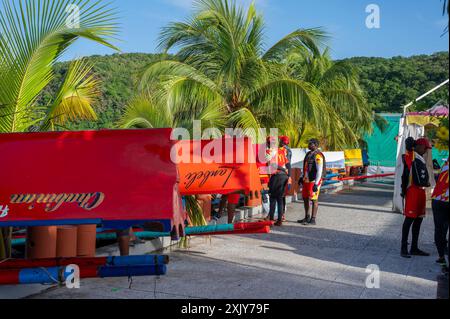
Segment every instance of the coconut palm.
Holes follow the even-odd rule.
[[[76,39],[83,38],[116,49],[110,42],[117,33],[115,11],[108,5],[103,5],[100,1],[80,0],[12,0],[8,1],[4,0],[0,12],[0,133],[24,132],[32,130],[49,130],[70,120],[81,119],[95,119],[96,115],[91,106],[92,101],[98,94],[98,83],[91,74],[91,67],[83,60],[77,60],[72,63],[56,96],[48,105],[39,105],[37,101],[40,94],[54,78],[53,65]],[[11,229],[0,229],[0,259],[11,255],[10,239]]]
[[[187,126],[200,114],[211,112],[219,119],[226,120],[227,126],[242,128],[246,134],[260,141],[262,136],[256,134],[259,127],[277,127],[298,138],[307,125],[327,139],[332,147],[357,144],[359,131],[367,127],[367,121],[358,121],[371,112],[359,89],[355,70],[345,63],[333,64],[328,58],[328,53],[321,50],[327,37],[321,29],[299,29],[289,34],[267,50],[264,46],[264,20],[252,3],[246,11],[231,0],[200,0],[195,3],[196,12],[185,22],[171,23],[162,30],[159,46],[163,51],[178,50],[175,56],[167,57],[150,65],[143,74],[139,87],[140,92],[152,98],[153,104],[163,112],[174,117],[176,124],[182,123]],[[122,123],[133,123],[134,119],[132,109],[138,107],[134,103],[124,116]],[[148,118],[147,125],[156,126],[155,118]],[[352,115],[353,122],[349,124],[347,115]],[[141,111],[146,108],[141,104]]]
[[[285,124],[280,123],[280,127],[287,134],[294,137],[294,147],[305,146],[307,138],[314,134],[319,134],[327,149],[340,149],[357,145],[360,138],[366,133],[371,131],[374,120],[374,114],[366,101],[362,90],[359,85],[358,69],[346,61],[333,62],[329,54],[328,47],[320,56],[313,55],[295,50],[289,54],[284,66],[291,77],[308,82],[318,89],[323,100],[331,111],[329,115],[332,123],[326,126],[315,126],[303,119],[290,116],[286,116]]]
[[[290,50],[296,48],[318,55],[320,51],[320,46],[325,37],[324,32],[319,29],[296,30],[265,51],[263,46],[264,26],[262,16],[258,14],[253,3],[246,12],[233,2],[222,0],[200,0],[195,3],[196,14],[186,22],[172,23],[162,30],[159,47],[165,52],[178,48],[178,53],[172,58],[163,59],[152,64],[144,71],[139,87],[140,91],[151,96],[164,111],[174,115],[177,123],[190,123],[198,114],[205,114],[206,109],[223,119],[227,119],[227,124],[246,129],[255,128],[273,123],[273,119],[284,113],[295,113],[308,118],[315,124],[319,123],[318,116],[325,107],[318,90],[305,81],[295,79],[280,71],[278,60]],[[129,123],[133,121],[128,111],[123,120]],[[220,111],[214,110],[215,105]]]

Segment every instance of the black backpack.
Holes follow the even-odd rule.
[[[417,159],[413,162],[412,167],[412,174],[414,186],[415,185],[419,187],[429,187],[430,185],[430,175],[429,177],[428,169],[425,163],[418,159]]]

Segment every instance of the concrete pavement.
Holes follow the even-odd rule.
[[[274,229],[271,234],[262,235],[204,238],[194,238],[188,250],[172,248],[163,252],[171,256],[168,275],[160,278],[133,278],[131,285],[127,278],[83,280],[81,289],[55,288],[33,297],[39,299],[51,298],[128,299],[169,299],[173,298],[192,299],[198,298],[229,299],[298,299],[394,299],[413,298],[436,299],[438,289],[448,292],[448,287],[443,289],[437,280],[441,272],[440,267],[435,264],[436,252],[433,242],[433,221],[431,215],[424,222],[421,239],[421,248],[431,253],[431,257],[418,257],[407,260],[399,256],[402,216],[391,212],[393,189],[387,186],[360,186],[339,193],[322,195],[318,225],[312,228],[299,225],[295,221],[303,217],[302,203],[294,203],[290,205],[285,226]],[[380,289],[366,289],[366,280],[369,274],[365,272],[369,265],[377,265],[380,270]]]

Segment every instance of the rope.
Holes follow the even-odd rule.
[[[62,268],[59,274],[59,279],[54,278],[47,269],[48,268],[42,267],[41,267],[37,269],[39,269],[45,272],[48,276],[53,282],[53,284],[57,284],[59,285],[63,284],[62,278],[63,276],[63,270]],[[48,284],[42,284],[44,285],[48,285]]]

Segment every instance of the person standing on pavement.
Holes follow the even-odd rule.
[[[437,263],[441,265],[446,273],[448,273],[448,263],[445,258],[445,253],[448,248],[447,236],[449,229],[449,162],[448,160],[444,165],[438,178],[437,184],[432,197],[433,201],[432,204],[435,227],[435,242],[439,256]]]
[[[424,156],[432,147],[428,139],[422,138],[416,141],[410,138],[406,142],[407,152],[403,158],[404,165],[404,169],[402,177],[402,196],[405,202],[404,209],[405,219],[402,230],[402,235],[401,256],[405,258],[411,258],[411,256],[430,256],[430,254],[423,251],[418,248],[418,244],[422,222],[426,215],[426,188],[431,186],[429,174]],[[410,252],[408,252],[408,240],[411,227],[412,225],[412,243]]]
[[[275,226],[282,226],[283,224],[284,208],[283,199],[288,182],[289,178],[287,172],[287,170],[283,167],[279,166],[277,172],[271,176],[269,183],[270,207],[270,212],[269,216],[271,221],[274,221],[275,217],[275,212],[278,208],[278,220],[275,224]]]
[[[286,220],[287,206],[287,201],[286,196],[292,186],[292,158],[293,154],[291,148],[289,147],[290,141],[289,137],[287,136],[281,136],[280,139],[280,148],[285,152],[287,160],[286,165],[285,165],[287,170],[289,179],[288,182],[288,187],[287,187],[285,196],[283,198],[283,205],[284,209],[283,220],[284,222]]]
[[[316,139],[310,140],[308,145],[309,151],[305,157],[302,175],[299,181],[299,185],[303,185],[303,189],[302,193],[304,202],[305,212],[305,219],[297,221],[299,223],[305,225],[316,225],[316,219],[318,214],[320,190],[323,180],[326,176],[326,163],[324,154],[319,150],[320,142]],[[310,215],[311,202],[312,204],[312,215]]]

